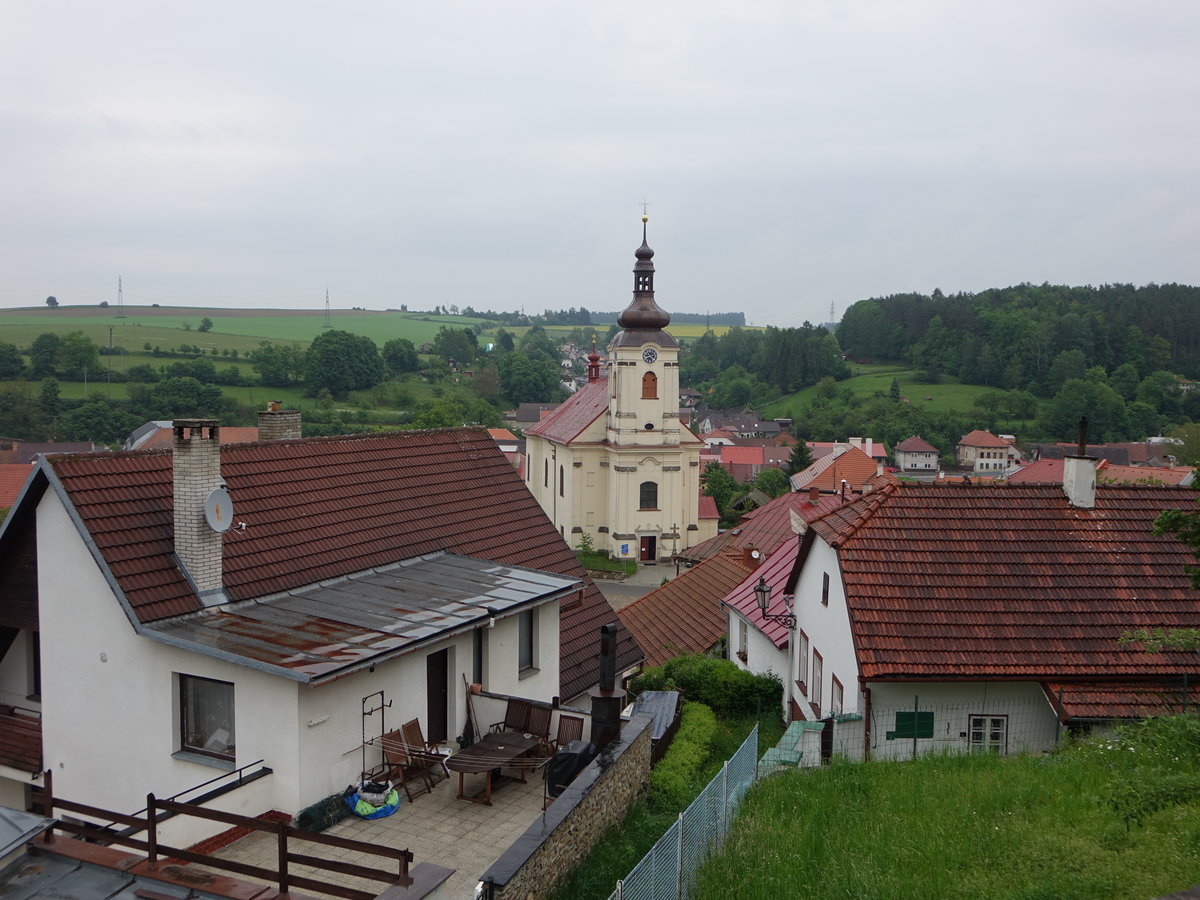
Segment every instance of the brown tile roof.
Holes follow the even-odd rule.
[[[481,429],[449,429],[223,446],[221,471],[233,498],[236,520],[248,523],[245,531],[230,530],[224,537],[224,587],[232,601],[255,598],[441,550],[584,578],[585,572],[492,439]],[[171,453],[163,451],[134,451],[114,454],[48,458],[44,463],[59,481],[140,621],[147,622],[198,610],[200,605],[171,556],[173,535]],[[598,589],[587,579],[583,603],[560,611],[561,696],[568,698],[595,683],[599,627],[615,617]],[[641,655],[627,631],[619,632],[619,664],[634,666]]]
[[[1148,486],[1098,486],[1094,510],[1070,507],[1058,485],[891,485],[834,511],[811,524],[816,534],[837,548],[861,673],[867,679],[954,678],[994,678],[1052,680],[1155,678],[1200,670],[1200,655],[1175,652],[1149,654],[1116,644],[1123,631],[1143,627],[1200,628],[1200,603],[1182,568],[1193,561],[1185,546],[1172,537],[1151,535],[1152,520],[1165,508],[1194,508],[1198,491]]]
[[[645,653],[647,666],[659,665],[681,653],[702,653],[712,648],[726,632],[726,618],[720,600],[749,575],[751,569],[743,561],[741,555],[719,555],[696,565],[672,580],[619,611],[620,620],[633,634]]]
[[[937,448],[925,441],[918,435],[915,435],[895,445],[894,450],[905,452],[939,452]]]
[[[698,499],[698,519],[720,519],[720,514],[715,499],[707,495],[701,494]]]
[[[537,423],[526,430],[526,435],[536,435],[557,443],[565,443],[573,440],[608,409],[608,380],[602,378],[586,384]]]
[[[849,490],[861,491],[864,485],[871,484],[884,477],[879,475],[879,463],[860,449],[851,447],[839,454],[832,453],[816,460],[805,469],[791,476],[791,483],[795,491],[805,491],[814,486],[826,492],[840,491],[842,480],[847,482]]]
[[[42,745],[40,716],[5,705],[0,705],[0,764],[23,772],[38,773],[42,771]]]
[[[769,555],[782,543],[793,536],[791,512],[795,512],[807,522],[819,517],[845,503],[839,495],[822,495],[816,504],[812,503],[809,494],[792,492],[783,495],[741,517],[735,526],[679,554],[683,558],[696,561],[706,559],[728,551],[740,551],[744,548],[755,547]]]
[[[1156,468],[1136,466],[1114,465],[1103,459],[1097,463],[1097,483],[1156,484],[1175,486],[1191,483],[1194,470],[1189,467],[1178,467]],[[1043,458],[1023,467],[1019,471],[1007,476],[1006,481],[1017,484],[1046,483],[1062,484],[1064,463],[1062,459]]]
[[[1063,722],[1078,720],[1134,719],[1150,716],[1183,712],[1200,702],[1200,691],[1194,682],[1188,685],[1185,704],[1183,679],[1167,683],[1047,683],[1042,685],[1047,697]]]
[[[958,444],[968,446],[990,448],[1006,448],[1010,446],[1008,442],[985,430],[973,430],[959,440]]]

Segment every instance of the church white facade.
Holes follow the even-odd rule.
[[[652,250],[647,243],[643,216],[643,242],[636,252],[634,299],[617,320],[622,329],[608,347],[607,373],[594,350],[589,360],[588,383],[538,424],[527,430],[527,485],[565,539],[576,548],[587,534],[594,548],[614,556],[649,563],[663,560],[717,534],[717,518],[701,515],[699,454],[704,444],[679,420],[679,344],[665,329],[671,318],[654,303]]]

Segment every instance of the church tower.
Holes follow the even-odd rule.
[[[679,343],[665,330],[671,317],[655,303],[653,251],[647,242],[647,216],[643,215],[643,241],[635,252],[633,298],[616,320],[621,329],[608,346],[608,378],[600,377],[599,355],[594,352],[589,359],[587,384],[546,418],[527,431],[527,484],[566,539],[575,547],[585,533],[593,546],[614,556],[653,564],[716,534],[716,519],[699,515],[699,453],[703,444],[679,419]]]

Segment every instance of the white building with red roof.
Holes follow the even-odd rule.
[[[995,475],[1005,471],[1013,464],[1020,461],[1021,455],[1018,449],[1010,442],[987,431],[976,429],[961,438],[957,445],[957,459],[960,466],[972,469],[974,473]]]
[[[589,357],[588,382],[570,398],[525,432],[527,460],[526,483],[562,536],[574,547],[587,535],[593,547],[614,556],[653,564],[716,535],[717,521],[702,512],[700,485],[702,441],[679,419],[679,344],[665,329],[671,317],[655,304],[653,251],[647,244],[643,217],[643,243],[636,251],[635,280],[632,304],[617,317],[621,329],[608,347],[607,374],[595,349]]]

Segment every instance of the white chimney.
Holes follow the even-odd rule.
[[[1063,488],[1069,503],[1076,508],[1091,509],[1095,507],[1097,458],[1086,456],[1087,439],[1086,430],[1087,421],[1085,417],[1080,420],[1077,454],[1064,457],[1063,478]]]
[[[222,534],[228,528],[232,511],[228,506],[228,499],[219,494],[212,500],[213,511],[206,515],[206,504],[214,490],[221,488],[219,427],[216,419],[178,419],[173,422],[173,495],[174,543],[176,555],[185,573],[206,606],[225,602],[222,578]],[[210,523],[210,517],[218,522],[219,530]]]

